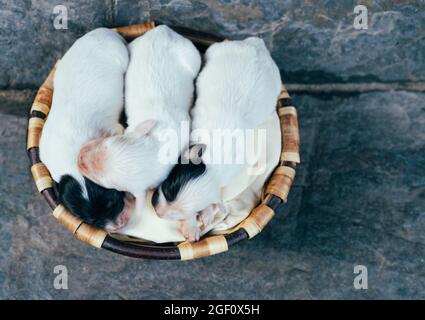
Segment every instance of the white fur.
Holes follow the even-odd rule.
[[[100,173],[90,177],[105,187],[131,192],[139,198],[144,197],[145,192],[148,188],[157,186],[168,174],[177,160],[182,148],[180,132],[180,125],[182,121],[190,121],[189,110],[192,103],[194,88],[194,80],[199,72],[201,61],[199,53],[191,42],[165,26],[158,26],[135,40],[129,45],[130,61],[126,76],[125,107],[129,125],[124,136],[105,139],[101,144],[106,152],[104,169]],[[171,130],[176,134],[179,141],[172,146],[176,148],[168,163],[160,160],[160,151],[166,142],[161,141],[165,130]]]
[[[85,196],[87,197],[84,181],[77,167],[77,159],[81,146],[86,142],[97,137],[111,135],[123,130],[118,121],[124,102],[124,76],[128,63],[128,52],[125,42],[122,37],[115,32],[105,28],[100,28],[92,31],[77,40],[58,63],[54,79],[54,91],[51,111],[43,129],[40,144],[40,158],[46,165],[55,181],[59,181],[62,175],[69,174],[81,183]]]
[[[279,70],[261,39],[254,37],[241,41],[227,41],[213,45],[205,52],[206,63],[197,80],[197,99],[194,107],[191,112],[192,120],[192,133],[199,129],[208,130],[210,138],[214,129],[253,129],[263,122],[275,111],[277,101],[281,86],[281,80]],[[207,163],[205,174],[183,186],[175,201],[164,216],[185,216],[193,226],[194,217],[209,206],[221,203],[220,192],[221,187],[228,185],[241,171],[244,166],[236,165]],[[197,142],[206,144],[206,152],[212,151],[212,147],[209,140],[203,140],[202,134]],[[223,154],[236,152],[235,147],[230,150],[222,150]],[[176,207],[183,211],[178,214],[173,212]]]
[[[192,120],[192,131],[199,129],[208,130],[212,136],[212,131],[218,129],[243,129],[253,129],[266,120],[276,109],[276,105],[281,86],[281,81],[279,69],[271,57],[262,39],[255,37],[251,37],[243,41],[227,41],[213,45],[205,52],[206,64],[199,76],[197,82],[197,101],[191,112]],[[207,164],[207,171],[211,171],[220,187],[227,185],[240,171],[243,166],[223,164]],[[203,141],[201,136],[200,142],[206,144],[206,152],[213,150],[209,140]],[[222,150],[223,154],[230,152],[236,153],[236,148],[230,150]]]
[[[281,137],[279,117],[275,111],[266,121],[256,128],[256,137],[264,129],[267,133],[267,137],[268,145],[264,145],[257,139],[255,139],[255,148],[263,151],[262,155],[267,159],[266,169],[262,174],[253,176],[246,176],[246,169],[228,185],[222,189],[221,194],[224,204],[228,211],[228,215],[216,213],[213,222],[209,222],[209,226],[201,229],[203,235],[212,229],[223,231],[232,228],[242,221],[258,203],[261,196],[261,191],[262,187],[279,160],[281,147]],[[173,220],[160,218],[155,211],[151,203],[151,192],[149,192],[143,208],[138,208],[132,215],[129,224],[118,232],[134,237],[159,243],[176,242],[180,242],[185,240],[180,229],[180,222]],[[202,220],[197,223],[201,224]]]

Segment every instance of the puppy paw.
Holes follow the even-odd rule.
[[[201,233],[201,229],[196,225],[198,224],[186,221],[182,221],[181,224],[181,231],[186,240],[192,241],[197,241],[200,239]]]
[[[215,215],[214,207],[210,206],[200,212],[198,216],[198,218],[202,223],[204,226],[205,227],[209,225],[213,222]]]
[[[214,219],[215,219],[217,214],[219,215],[222,214],[227,214],[227,210],[225,206],[221,203],[214,203],[209,206],[198,213],[198,220],[200,220],[204,226],[205,227],[206,227],[213,223]]]

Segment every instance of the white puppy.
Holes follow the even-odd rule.
[[[128,52],[125,42],[121,36],[115,32],[105,28],[99,28],[88,33],[76,41],[59,62],[55,74],[52,107],[43,130],[40,145],[40,156],[58,185],[60,193],[60,200],[70,211],[79,216],[88,223],[111,231],[119,228],[126,224],[131,204],[131,197],[115,190],[108,190],[83,177],[77,167],[77,159],[82,145],[88,141],[100,137],[110,136],[118,133],[122,133],[123,129],[118,120],[124,104],[124,76],[128,63]]]
[[[206,225],[211,221],[213,212],[222,207],[220,189],[230,183],[241,171],[243,166],[234,163],[230,164],[211,163],[216,152],[226,155],[231,154],[234,160],[238,150],[228,145],[219,150],[213,149],[212,140],[215,130],[240,130],[253,129],[263,122],[275,111],[277,101],[281,86],[281,80],[279,70],[261,39],[252,37],[242,41],[227,41],[212,45],[206,52],[206,63],[197,80],[197,100],[191,113],[192,117],[192,141],[197,141],[197,145],[191,147],[183,156],[189,159],[194,159],[202,157],[202,162],[198,161],[187,164],[177,164],[173,169],[168,177],[155,192],[152,198],[152,203],[158,215],[164,218],[182,220],[182,230],[187,239],[198,240],[200,233],[198,218]]]
[[[124,135],[95,140],[87,144],[81,151],[79,166],[80,170],[92,180],[106,187],[130,192],[136,196],[141,207],[147,189],[154,187],[164,180],[176,162],[181,150],[188,145],[181,143],[185,140],[188,141],[188,137],[181,137],[181,123],[190,119],[189,112],[192,102],[194,90],[194,80],[199,72],[201,61],[199,52],[191,42],[165,26],[158,26],[135,40],[129,45],[130,61],[126,76],[126,94],[125,107],[129,125]]]

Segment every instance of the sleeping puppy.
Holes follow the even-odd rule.
[[[124,135],[97,139],[86,144],[81,150],[78,166],[81,172],[86,176],[97,183],[106,187],[130,192],[135,195],[139,204],[142,208],[147,189],[155,187],[165,179],[177,160],[181,151],[187,147],[188,133],[186,138],[181,136],[181,124],[190,120],[189,114],[194,90],[194,80],[199,72],[201,61],[199,53],[192,43],[166,26],[158,26],[135,40],[129,45],[130,61],[126,76],[125,108],[128,120],[128,127]]]
[[[81,146],[88,141],[100,137],[104,137],[122,133],[124,128],[119,124],[119,116],[123,109],[124,99],[124,76],[128,63],[128,50],[122,37],[115,32],[105,28],[99,28],[88,33],[76,41],[57,65],[54,81],[54,91],[51,111],[43,129],[40,144],[40,158],[45,163],[53,178],[58,184],[60,195],[60,200],[66,208],[89,224],[112,231],[120,228],[126,224],[133,203],[132,196],[116,190],[105,188],[86,178],[78,171],[77,162]]]
[[[234,160],[238,151],[230,145],[225,146],[220,150],[214,150],[211,140],[216,130],[236,130],[254,129],[274,112],[281,86],[281,80],[279,70],[261,39],[253,37],[242,41],[228,41],[212,45],[207,51],[205,57],[206,63],[197,80],[197,98],[195,106],[191,112],[192,120],[191,140],[198,142],[183,154],[182,159],[191,160],[189,164],[180,163],[175,166],[165,181],[158,187],[152,198],[152,203],[159,217],[182,220],[182,232],[188,240],[198,240],[200,235],[199,220],[205,225],[211,222],[217,209],[223,210],[220,188],[227,185],[240,173],[244,166],[233,163],[228,164],[210,163],[211,155],[216,152],[223,154],[231,154]]]

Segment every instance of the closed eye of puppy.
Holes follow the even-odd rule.
[[[40,158],[47,167],[58,186],[60,202],[75,215],[80,217],[85,222],[97,227],[104,228],[110,231],[114,231],[122,227],[128,220],[134,200],[131,195],[111,189],[105,188],[86,178],[78,171],[77,162],[81,146],[92,139],[110,136],[122,133],[123,129],[119,122],[119,118],[123,109],[124,91],[124,77],[128,63],[128,52],[124,39],[114,31],[104,28],[99,28],[88,33],[76,41],[58,63],[54,78],[54,89],[52,107],[43,129],[40,144]]]

